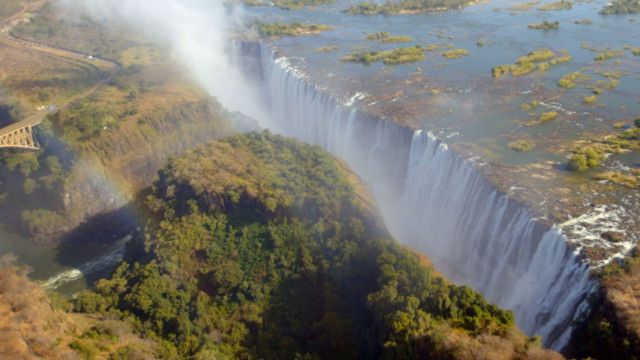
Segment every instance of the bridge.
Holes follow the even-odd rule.
[[[40,124],[49,112],[46,113],[38,114],[25,119],[19,122],[12,124],[0,129],[0,149],[5,148],[10,148],[34,150],[39,150],[40,148],[33,134],[34,127]]]
[[[51,105],[46,109],[34,115],[0,129],[0,149],[7,148],[34,150],[39,150],[40,147],[33,135],[35,127],[40,124],[46,116],[68,106],[75,100],[89,96],[98,90],[102,85],[110,82],[121,71],[121,65],[116,61],[62,48],[58,48],[31,41],[13,37],[10,33],[12,29],[27,12],[35,12],[47,3],[47,0],[36,0],[25,3],[20,11],[6,19],[0,19],[0,47],[6,46],[32,52],[36,52],[48,56],[72,62],[79,66],[92,71],[98,78],[95,85],[83,92],[72,97],[56,107]],[[108,76],[100,75],[104,70],[108,70]]]

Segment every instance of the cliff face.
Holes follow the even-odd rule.
[[[579,358],[618,359],[640,359],[640,310],[637,305],[640,300],[640,252],[638,246],[631,251],[630,256],[615,261],[603,268],[599,274],[601,287],[596,297],[592,300],[593,309],[590,315],[582,320],[568,348],[568,352],[572,357]]]
[[[251,122],[227,111],[214,100],[204,99],[199,101],[183,103],[169,108],[155,110],[137,118],[137,120],[122,123],[119,127],[102,132],[98,137],[82,143],[75,148],[75,158],[61,190],[54,195],[54,205],[58,214],[57,221],[48,221],[42,226],[31,226],[28,230],[37,241],[50,243],[62,241],[75,229],[85,222],[93,222],[95,226],[87,225],[81,228],[89,229],[91,233],[97,235],[107,227],[116,226],[112,235],[117,233],[119,210],[126,206],[140,190],[151,184],[159,168],[170,157],[181,153],[187,149],[214,139],[232,134],[240,130],[254,128]]]

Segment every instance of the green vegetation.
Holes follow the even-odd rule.
[[[528,28],[532,29],[545,30],[555,30],[559,29],[559,22],[557,21],[553,22],[549,22],[545,20],[546,21],[544,21],[540,23],[533,23],[528,25]]]
[[[66,219],[56,211],[55,200],[63,191],[65,185],[70,178],[71,155],[64,149],[53,149],[49,143],[50,139],[44,136],[40,141],[43,148],[40,152],[5,152],[0,155],[0,181],[2,185],[16,190],[2,196],[9,200],[4,203],[0,203],[0,207],[13,206],[9,209],[2,209],[4,213],[12,214],[13,218],[6,219],[22,225],[24,231],[36,241],[47,241],[55,229],[66,224]],[[39,200],[34,203],[34,198]]]
[[[376,33],[370,34],[365,37],[369,40],[376,41],[384,43],[396,43],[409,42],[413,41],[413,38],[409,36],[392,36],[387,32],[378,32]]]
[[[120,321],[99,316],[69,313],[71,304],[61,295],[56,293],[48,294],[26,276],[29,270],[25,267],[14,264],[15,259],[10,255],[2,255],[0,259],[0,284],[3,296],[0,296],[0,308],[2,312],[3,335],[0,339],[0,351],[2,359],[86,359],[137,360],[158,358],[153,356],[158,345],[151,339],[133,333],[131,325],[124,321]]]
[[[325,31],[334,30],[331,26],[319,24],[303,24],[298,22],[284,23],[271,23],[257,22],[256,26],[258,30],[262,35],[269,36],[297,36],[315,34]]]
[[[57,228],[62,224],[66,223],[66,219],[61,215],[54,211],[43,209],[38,209],[34,210],[24,210],[21,215],[22,221],[28,234],[32,234],[36,235],[40,238],[46,238],[52,231],[52,230]]]
[[[521,139],[513,141],[512,141],[507,144],[507,147],[513,150],[521,152],[526,152],[530,151],[534,149],[536,145],[534,141],[526,139]]]
[[[462,57],[467,56],[469,55],[469,51],[466,49],[452,49],[454,50],[449,50],[442,53],[442,57],[443,56],[448,59],[453,59]]]
[[[539,62],[546,61],[552,59],[555,55],[554,51],[544,48],[540,48],[542,49],[537,49],[531,52],[525,56],[520,57],[517,61],[516,64],[534,63]]]
[[[594,59],[598,62],[602,62],[610,59],[624,56],[624,50],[611,50],[607,49],[598,53]]]
[[[622,14],[635,14],[640,13],[640,3],[635,0],[613,0],[603,8],[599,13],[603,15]]]
[[[589,78],[580,72],[573,72],[571,73],[565,74],[558,82],[559,86],[567,89],[571,89],[576,87],[576,81],[581,80],[585,80]]]
[[[342,61],[359,62],[367,64],[378,61],[383,61],[384,64],[399,64],[416,62],[425,60],[424,49],[417,45],[409,47],[399,48],[391,50],[376,52],[378,51],[367,51],[345,55],[342,59]]]
[[[539,11],[552,11],[565,10],[572,9],[573,5],[572,1],[566,0],[559,0],[561,1],[557,1],[549,3],[548,3],[536,9]]]
[[[636,56],[640,56],[640,47],[638,48],[631,48],[632,55]]]
[[[601,173],[595,175],[594,178],[598,180],[605,180],[610,182],[616,184],[632,189],[640,189],[640,170],[635,169],[631,169],[630,173],[626,173],[614,171],[609,171]]]
[[[591,25],[593,20],[586,18],[583,19],[575,20],[574,23],[580,25]]]
[[[243,4],[246,6],[267,6],[270,4],[265,0],[243,0]]]
[[[523,103],[521,106],[522,110],[528,112],[536,108],[539,104],[539,102],[535,100],[533,100],[529,103]]]
[[[521,3],[517,3],[507,8],[507,10],[512,11],[525,11],[530,10],[537,5],[541,1],[537,0],[526,2]]]
[[[640,359],[640,342],[637,312],[638,293],[628,290],[638,283],[638,276],[640,268],[640,252],[637,245],[622,259],[615,259],[601,269],[597,274],[601,289],[590,301],[591,311],[577,322],[568,350],[568,355],[577,359]]]
[[[613,125],[614,129],[621,129],[625,127],[626,126],[626,122],[624,121],[616,121]]]
[[[548,111],[550,112],[545,112],[541,113],[538,119],[539,122],[542,123],[548,122],[554,120],[558,117],[558,113],[555,111]]]
[[[382,4],[376,3],[362,2],[352,6],[348,9],[344,10],[345,13],[363,15],[377,15],[400,14],[412,14],[438,11],[442,11],[461,8],[471,3],[471,0],[400,0],[396,1],[388,1]]]
[[[572,59],[568,53],[564,52],[557,54],[549,49],[541,48],[533,51],[526,55],[519,58],[515,64],[503,65],[496,66],[492,68],[492,76],[495,78],[500,78],[506,75],[510,74],[515,77],[527,75],[535,71],[544,72],[552,66],[567,62]]]
[[[431,52],[446,48],[447,49],[452,49],[455,47],[451,44],[440,43],[438,44],[428,44],[425,48],[426,51],[430,51]]]
[[[596,103],[598,99],[597,95],[593,94],[595,95],[588,96],[582,99],[585,104],[591,104]]]
[[[88,100],[78,100],[66,108],[59,111],[49,116],[45,121],[43,127],[48,131],[56,134],[63,138],[68,144],[76,144],[98,136],[100,132],[117,126],[117,120],[104,109],[95,103]]]
[[[590,168],[599,166],[605,158],[605,154],[620,153],[628,151],[636,151],[640,150],[640,127],[634,127],[622,131],[613,136],[607,136],[600,139],[590,140],[587,145],[580,144],[572,153],[568,165],[569,169],[582,172]],[[604,179],[628,187],[635,187],[637,183],[638,174],[636,170],[632,170],[632,174],[625,174],[614,172],[608,172],[598,175],[600,179]],[[615,126],[619,123],[615,123],[614,128],[621,129],[625,126]],[[640,125],[640,120],[638,120],[636,125]]]
[[[609,80],[608,81],[602,80],[598,80],[595,87],[594,92],[597,96],[600,94],[602,87],[611,90],[615,89],[619,85],[621,77],[625,75],[625,73],[618,71],[601,71],[595,70],[594,72],[599,75]]]
[[[451,285],[436,275],[415,255],[389,240],[357,178],[320,149],[267,133],[230,137],[171,160],[162,171],[147,200],[153,219],[145,231],[149,261],[143,264],[122,264],[111,279],[98,281],[94,292],[84,292],[74,301],[77,311],[102,312],[129,319],[149,337],[162,339],[165,353],[182,358],[303,359],[336,358],[466,358],[465,353],[511,354],[526,359],[528,350],[543,351],[513,330],[513,314],[489,304],[470,288]]]
[[[272,3],[276,6],[282,9],[289,10],[294,10],[301,9],[308,6],[315,6],[329,4],[335,2],[335,0],[272,0]],[[249,6],[266,6],[270,4],[270,2],[263,0],[243,0],[244,5]]]
[[[583,172],[590,168],[598,167],[605,159],[605,155],[604,151],[600,147],[592,146],[588,146],[577,149],[572,155],[571,154],[568,165],[569,170]]]
[[[277,6],[283,9],[291,10],[300,9],[306,6],[315,6],[329,4],[335,2],[335,0],[273,0],[273,3]]]

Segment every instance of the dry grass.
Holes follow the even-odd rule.
[[[69,48],[86,54],[97,55],[107,58],[118,60],[121,53],[126,49],[146,43],[141,35],[126,28],[108,27],[97,26],[81,15],[67,12],[62,16],[56,12],[54,5],[46,4],[28,24],[23,24],[16,27],[13,32],[15,36],[61,48]]]
[[[517,331],[512,331],[503,337],[488,334],[484,334],[474,338],[459,330],[451,328],[446,325],[440,325],[440,327],[433,330],[434,333],[445,335],[441,337],[441,344],[426,344],[422,347],[425,349],[430,348],[440,348],[432,353],[428,352],[424,358],[450,358],[460,360],[508,360],[513,359],[558,360],[565,358],[561,355],[549,350],[542,349],[535,340],[527,338]]]
[[[43,289],[28,279],[25,268],[13,265],[13,259],[6,257],[0,257],[0,359],[73,359],[84,358],[69,346],[74,343],[80,344],[95,351],[92,358],[99,359],[106,359],[117,350],[127,347],[139,349],[140,358],[151,358],[155,344],[132,333],[131,326],[127,323],[98,316],[89,316],[82,314],[72,314],[52,308],[50,299]],[[96,335],[92,329],[98,329],[103,335]]]
[[[64,358],[72,354],[71,350],[58,345],[56,336],[63,336],[72,328],[69,319],[65,314],[53,311],[46,295],[43,290],[28,280],[25,269],[10,265],[5,259],[5,264],[0,266],[0,354],[9,359],[33,359],[40,357],[51,359]]]
[[[608,276],[603,282],[603,291],[608,302],[612,304],[617,318],[628,334],[633,335],[636,339],[640,339],[640,263],[633,263],[628,272],[624,272],[614,276]]]
[[[10,93],[13,97],[27,105],[32,109],[39,105],[55,103],[59,104],[93,86],[97,80],[97,73],[90,67],[68,60],[56,58],[36,52],[15,48],[0,40],[0,85]]]
[[[18,12],[22,7],[22,4],[26,1],[22,0],[3,0],[1,1],[0,2],[0,19],[6,18]]]

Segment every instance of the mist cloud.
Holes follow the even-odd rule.
[[[184,65],[195,81],[211,95],[216,97],[223,105],[233,111],[240,111],[262,122],[266,115],[259,104],[256,87],[249,83],[240,71],[232,62],[228,52],[230,35],[233,28],[240,24],[242,15],[238,7],[232,8],[225,7],[222,0],[57,0],[63,11],[79,12],[88,16],[93,20],[107,26],[129,27],[133,30],[141,33],[160,44],[170,46],[177,60]]]

